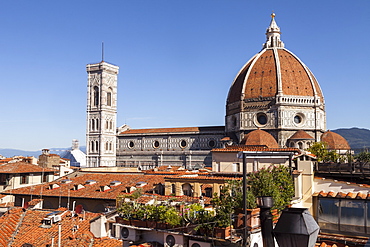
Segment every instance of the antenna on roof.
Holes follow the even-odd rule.
[[[104,41],[102,41],[102,63],[104,60]]]

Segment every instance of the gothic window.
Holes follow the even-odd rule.
[[[99,128],[99,119],[96,119],[96,130],[100,129]]]
[[[91,119],[91,130],[94,130],[95,128],[95,120],[93,119]]]
[[[112,146],[112,142],[110,142],[109,145],[109,150],[113,151],[111,150],[113,150]]]
[[[108,106],[112,106],[112,91],[111,93],[112,89],[110,88],[109,87],[109,92],[107,92],[107,104]]]
[[[99,104],[99,88],[96,86],[94,86],[93,91],[94,91],[93,96],[93,104],[94,106],[98,106]]]
[[[108,142],[106,142],[105,149],[108,150],[109,150],[109,146]]]
[[[99,143],[97,140],[95,143],[95,151],[98,152],[99,150]]]
[[[113,121],[111,119],[110,124],[110,129],[113,130]]]

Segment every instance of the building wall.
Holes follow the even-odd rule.
[[[234,133],[240,142],[243,138],[245,134],[258,128],[262,129],[273,135],[280,147],[289,147],[287,140],[297,131],[301,129],[305,131],[318,141],[320,140],[321,134],[326,131],[326,116],[322,106],[317,106],[314,104],[286,103],[287,104],[278,106],[269,104],[265,107],[257,108],[256,107],[246,108],[226,117],[226,131],[229,133]],[[267,120],[266,124],[260,124],[258,121],[258,114],[263,114],[266,116]],[[302,120],[299,124],[294,121],[295,116],[299,116]]]
[[[195,166],[197,167],[206,166],[211,166],[212,163],[210,150],[213,148],[221,147],[220,141],[224,136],[223,126],[219,128],[211,131],[203,132],[181,133],[165,133],[156,135],[152,134],[120,134],[118,137],[117,166],[136,167],[140,167],[143,169],[152,168],[156,166],[169,165],[173,165],[184,166],[190,169]]]
[[[242,159],[237,158],[237,152],[212,152],[212,172],[222,172],[229,173],[238,172],[243,173],[243,163]],[[272,165],[282,165],[289,166],[289,160],[285,158],[279,158],[274,157],[274,158],[246,158],[247,164],[247,173],[251,172],[256,171],[264,167],[268,167]]]

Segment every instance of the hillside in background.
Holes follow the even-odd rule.
[[[359,128],[353,127],[355,128],[342,128],[334,130],[331,130],[334,132],[341,135],[342,136],[346,139],[353,150],[358,151],[362,151],[365,149],[369,149],[370,151],[370,131],[369,129]]]
[[[33,156],[37,158],[38,158],[39,155],[41,155],[41,150],[35,151],[27,151],[15,149],[0,149],[0,155],[7,157],[19,156],[23,156],[28,157]],[[60,155],[62,153],[66,150],[71,150],[70,146],[69,148],[50,148],[50,153],[56,154]],[[81,146],[80,149],[81,151],[86,153],[86,148],[85,146]]]

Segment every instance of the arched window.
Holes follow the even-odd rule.
[[[109,146],[108,142],[106,142],[105,149],[108,150],[109,150]]]
[[[110,142],[109,145],[109,150],[113,151],[111,150],[113,150],[112,146],[112,142]]]
[[[189,196],[193,196],[192,193],[193,195],[192,191],[193,192],[192,186],[188,183],[186,183],[182,185],[182,189],[183,195]]]
[[[304,143],[300,142],[298,144],[299,149],[303,149],[303,144]]]
[[[107,93],[107,104],[108,106],[112,106],[112,90],[110,87],[109,90]]]
[[[171,184],[171,192],[172,194],[176,194],[176,185],[175,184]]]
[[[96,130],[100,129],[99,128],[99,119],[96,119]]]
[[[93,96],[93,104],[94,106],[98,106],[99,104],[99,88],[96,86],[94,86],[93,91],[94,91]]]
[[[98,152],[99,152],[99,143],[97,140],[95,143],[95,151]]]
[[[95,120],[93,119],[91,119],[91,130],[95,130]]]

